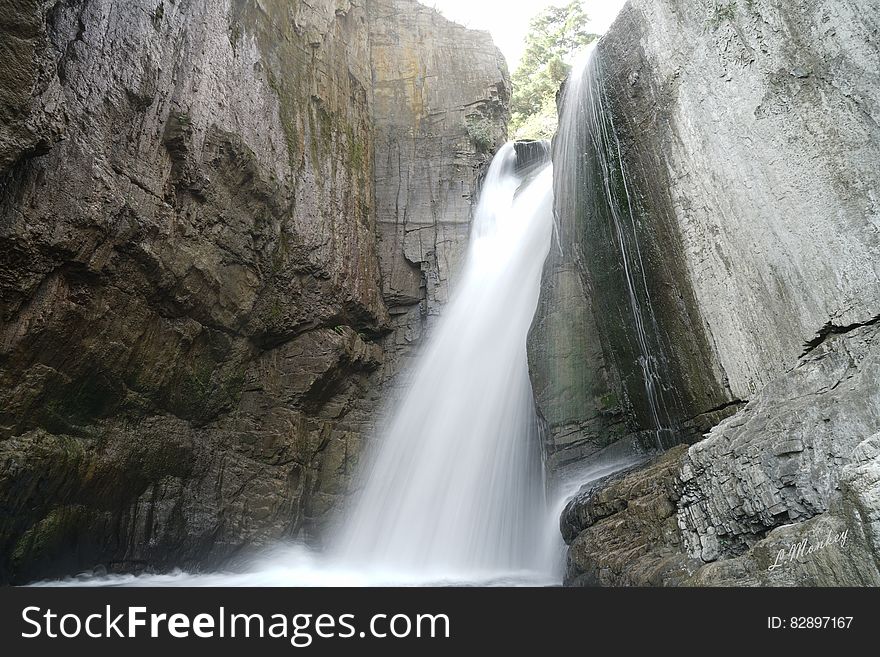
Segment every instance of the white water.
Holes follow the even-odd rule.
[[[548,163],[526,185],[515,172],[516,155],[510,143],[496,155],[483,186],[466,264],[456,291],[409,380],[406,395],[379,442],[377,452],[363,479],[363,489],[343,529],[338,552],[341,561],[366,569],[389,570],[430,579],[483,579],[517,571],[538,571],[547,564],[540,550],[542,521],[546,513],[540,447],[526,354],[526,338],[538,303],[542,266],[549,250],[552,222],[552,172]]]
[[[59,580],[35,582],[29,586],[118,587],[381,587],[466,586],[493,586],[506,587],[559,585],[558,575],[530,572],[499,574],[495,576],[473,577],[451,577],[430,579],[415,573],[406,573],[358,568],[338,561],[327,555],[296,544],[279,546],[249,561],[223,571],[199,574],[176,570],[167,574],[133,575],[96,575],[90,572]]]
[[[178,571],[165,575],[82,576],[41,584],[87,586],[304,586],[551,585],[560,583],[564,549],[557,521],[565,503],[582,485],[637,462],[641,455],[602,455],[556,481],[548,504],[535,411],[526,358],[526,339],[538,301],[543,264],[550,247],[553,224],[553,174],[550,164],[529,173],[526,182],[515,172],[515,148],[509,143],[495,156],[484,184],[476,214],[467,259],[458,288],[403,387],[407,392],[392,413],[389,423],[371,442],[373,451],[353,504],[341,523],[335,546],[322,554],[297,545],[281,546],[227,572],[192,574]],[[556,187],[566,193],[576,185],[577,129],[585,104],[595,113],[586,56],[569,79],[560,126],[560,161],[570,164]]]

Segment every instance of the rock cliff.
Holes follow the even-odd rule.
[[[875,45],[880,26],[878,8],[861,3],[808,0],[782,4],[765,1],[668,2],[632,0],[598,46],[594,77],[619,156],[608,174],[614,185],[627,184],[629,240],[641,249],[634,271],[645,283],[643,306],[650,303],[649,348],[658,358],[672,432],[679,441],[697,444],[669,452],[646,469],[621,475],[572,499],[562,521],[571,544],[568,582],[586,584],[874,584],[878,581],[876,435],[880,427],[880,394],[876,388],[877,322],[880,312],[880,173],[880,54]],[[549,262],[538,323],[553,330],[532,335],[532,361],[542,410],[552,430],[550,446],[560,461],[580,457],[620,437],[651,429],[621,258],[602,207],[575,202],[576,211],[560,212],[561,234],[577,247]],[[769,570],[781,548],[848,530],[849,543],[799,555],[796,564]],[[564,389],[584,390],[567,409],[550,400]],[[601,185],[587,165],[580,173],[580,186]]]
[[[449,289],[462,263],[472,210],[481,176],[498,147],[505,142],[510,86],[505,61],[487,33],[470,30],[450,22],[436,12],[407,0],[389,0],[371,4],[370,21],[372,64],[373,113],[375,117],[375,177],[382,290],[394,326],[393,343],[386,347],[396,353],[395,368],[404,365],[418,341],[448,299]]]
[[[210,566],[246,550],[294,536],[318,541],[322,522],[346,490],[363,438],[369,434],[383,385],[391,380],[445,295],[466,237],[471,195],[488,153],[505,137],[507,69],[487,34],[467,31],[412,0],[235,0],[197,4],[164,0],[42,2],[18,0],[5,4],[0,17],[0,301],[0,580],[20,581],[101,566],[114,570]]]

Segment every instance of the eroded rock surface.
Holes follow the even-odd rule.
[[[402,368],[413,353],[414,346],[434,321],[447,300],[462,263],[479,180],[495,151],[505,142],[510,86],[506,63],[488,33],[470,30],[450,22],[429,8],[407,0],[374,0],[370,6],[373,106],[376,123],[375,144],[375,171],[380,263],[382,270],[382,290],[394,326],[393,343],[386,346],[397,354],[393,366]]]

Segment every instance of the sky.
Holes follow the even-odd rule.
[[[449,19],[472,28],[491,31],[494,40],[505,56],[511,71],[515,70],[524,50],[524,43],[530,19],[546,7],[553,5],[559,6],[566,4],[570,0],[419,0],[423,4],[434,7]],[[590,28],[597,33],[604,33],[613,21],[626,0],[583,0],[585,9],[591,20]]]

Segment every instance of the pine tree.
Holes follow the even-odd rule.
[[[566,5],[559,7],[551,6],[532,19],[523,57],[512,77],[513,85],[510,131],[513,138],[550,138],[556,129],[557,117],[555,99],[557,90],[570,71],[570,61],[573,54],[599,37],[587,30],[588,17],[580,0],[573,0]]]

